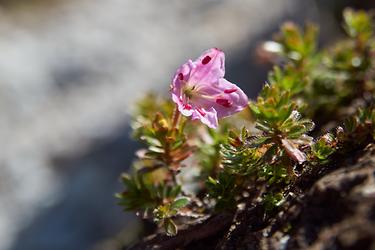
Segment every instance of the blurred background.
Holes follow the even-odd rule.
[[[268,66],[257,64],[254,51],[261,41],[269,39],[283,21],[292,20],[300,24],[307,20],[321,24],[321,44],[328,44],[341,36],[339,21],[342,9],[349,5],[364,8],[374,7],[372,1],[319,0],[204,0],[177,1],[165,0],[154,1],[138,0],[0,0],[0,137],[2,144],[0,155],[0,250],[118,249],[136,234],[138,227],[134,215],[122,212],[113,195],[122,189],[119,179],[120,173],[126,171],[132,162],[133,154],[138,145],[130,140],[129,116],[136,100],[148,91],[156,91],[165,95],[176,68],[190,58],[194,59],[202,52],[211,47],[218,47],[225,50],[227,71],[226,78],[240,85],[250,97],[254,97],[266,79]]]

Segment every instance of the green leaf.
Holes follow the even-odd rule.
[[[175,236],[177,234],[178,230],[176,225],[173,221],[172,219],[168,218],[166,219],[164,219],[164,227],[165,231],[168,236]]]
[[[251,111],[255,114],[255,116],[260,114],[261,113],[259,109],[255,104],[256,103],[252,103],[251,101],[250,105],[249,103]]]
[[[171,208],[174,209],[179,209],[183,207],[184,207],[189,204],[190,201],[189,198],[185,197],[180,197],[182,198],[178,198],[172,203]]]
[[[348,8],[344,10],[343,18],[344,16],[344,27],[349,36],[360,39],[361,41],[366,42],[372,35],[373,30],[372,23],[372,17],[369,15],[364,11],[355,11],[352,9]]]
[[[162,146],[161,142],[157,139],[150,136],[149,136],[144,135],[140,137],[140,139],[145,141],[150,145],[158,147],[162,147]]]
[[[163,148],[154,146],[149,146],[148,149],[150,152],[159,153],[164,153],[165,151]]]
[[[217,181],[210,176],[209,176],[207,181],[209,184],[216,185],[217,183]]]
[[[263,201],[265,208],[266,212],[270,212],[276,208],[277,207],[281,205],[284,199],[283,195],[280,191],[279,193],[269,193],[264,196],[264,200]]]

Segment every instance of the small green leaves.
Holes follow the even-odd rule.
[[[190,156],[192,152],[192,148],[187,143],[186,136],[181,132],[183,131],[171,127],[171,125],[162,113],[157,112],[150,123],[147,125],[142,126],[142,134],[139,135],[139,140],[143,142],[148,146],[147,150],[144,155],[148,159],[152,159],[158,162],[162,162],[167,167],[174,168],[172,169],[177,170],[179,162],[180,162]]]
[[[371,107],[367,107],[369,108],[361,109],[361,108],[357,110],[356,114],[350,117],[345,120],[343,125],[337,133],[338,142],[340,145],[344,144],[348,144],[348,142],[351,142],[351,147],[355,147],[357,145],[361,144],[366,141],[368,141],[375,138],[375,108]],[[369,135],[372,135],[372,138],[369,138]]]
[[[263,201],[266,212],[268,212],[268,213],[275,209],[277,207],[281,205],[284,200],[283,194],[281,193],[274,193],[270,192],[272,193],[268,193],[264,196]]]
[[[206,182],[206,186],[208,190],[209,197],[216,200],[216,204],[215,206],[216,210],[228,210],[234,209],[237,205],[235,200],[235,196],[238,190],[238,186],[237,185],[235,176],[225,172],[220,172],[217,179],[211,178],[213,177],[208,177],[208,180]]]
[[[180,197],[181,193],[181,186],[177,184],[176,175],[182,166],[181,162],[187,158],[192,154],[193,147],[187,143],[187,138],[184,132],[184,122],[177,124],[172,121],[172,107],[169,102],[157,99],[155,96],[149,95],[146,99],[139,103],[138,109],[141,113],[136,116],[133,121],[134,137],[144,143],[146,148],[137,153],[138,159],[133,163],[134,174],[131,176],[124,175],[122,179],[125,187],[125,191],[116,195],[120,200],[119,204],[123,206],[126,210],[135,210],[145,218],[153,218],[158,223],[160,227],[164,227],[168,235],[175,235],[177,231],[176,223],[171,219],[176,217],[181,216],[180,212],[189,202],[189,198],[185,197]]]
[[[290,60],[298,62],[302,61],[306,58],[310,56],[315,52],[318,30],[316,26],[312,24],[307,24],[305,27],[303,33],[298,26],[291,22],[288,22],[281,26],[281,31],[276,37],[276,41],[282,45],[283,49],[283,54],[287,56]]]
[[[258,152],[256,148],[249,147],[246,142],[246,139],[244,140],[235,135],[231,135],[234,137],[230,137],[229,141],[235,141],[237,144],[232,144],[230,143],[226,144],[222,144],[220,152],[222,157],[222,163],[226,170],[226,171],[240,175],[249,175],[255,173],[256,169],[260,162],[260,158]],[[252,138],[255,140],[257,138]]]
[[[293,110],[288,118],[284,120],[282,124],[280,125],[279,130],[283,132],[285,136],[285,137],[289,139],[303,139],[304,141],[308,138],[305,138],[304,134],[309,132],[312,131],[315,125],[314,124],[311,120],[307,119],[303,119],[302,120],[301,115],[298,111],[294,110]]]
[[[275,183],[288,183],[289,179],[288,178],[288,173],[286,167],[281,164],[264,164],[260,169],[259,173],[259,177],[263,177],[267,182],[270,186],[271,185]]]
[[[297,111],[298,107],[295,102],[291,101],[292,93],[288,90],[283,89],[279,86],[284,83],[275,81],[281,79],[278,67],[275,72],[280,76],[274,78],[273,85],[265,85],[256,103],[249,104],[256,120],[256,128],[260,130],[263,133],[257,137],[255,145],[253,140],[248,143],[253,146],[260,146],[259,141],[268,149],[264,155],[263,160],[266,162],[272,160],[272,162],[287,162],[281,158],[288,156],[292,161],[300,163],[300,164],[306,161],[306,155],[298,148],[305,146],[310,146],[313,139],[306,134],[314,128],[314,124],[310,119],[301,119],[301,114]],[[274,157],[270,159],[269,154]],[[294,168],[291,165],[289,169]],[[290,174],[293,172],[289,170]]]
[[[153,208],[159,204],[162,204],[166,200],[172,200],[179,195],[181,191],[181,187],[177,185],[172,187],[161,183],[154,183],[157,179],[153,177],[151,183],[147,178],[150,173],[141,175],[137,173],[132,176],[126,175],[122,175],[122,181],[126,189],[123,193],[116,194],[116,197],[120,199],[119,204],[123,206],[127,210],[148,210]]]
[[[282,69],[276,65],[269,75],[268,79],[271,84],[276,84],[282,89],[288,91],[293,95],[297,94],[304,90],[308,83],[308,81],[307,76],[303,73],[305,72],[295,70],[294,66],[292,64],[288,64]]]
[[[322,52],[317,51],[317,28],[313,25],[309,24],[303,29],[292,23],[288,22],[281,27],[280,31],[275,37],[275,42],[283,49],[278,49],[283,65],[274,68],[269,77],[269,84],[277,85],[280,90],[290,91],[290,99],[298,104],[297,110],[319,121],[326,121],[332,118],[341,119],[346,116],[338,117],[337,109],[346,105],[366,91],[371,92],[375,91],[375,79],[373,71],[375,48],[373,14],[369,14],[363,11],[355,11],[349,8],[344,11],[344,27],[350,38],[339,42]],[[252,107],[254,113],[262,111]]]
[[[174,224],[173,220],[168,218],[163,221],[165,231],[168,236],[174,236],[176,235],[178,231],[177,232],[177,227],[175,223]]]
[[[155,219],[157,220],[161,220],[166,218],[170,218],[174,216],[178,213],[180,209],[188,205],[190,201],[188,198],[184,197],[179,197],[181,198],[178,198],[173,201],[160,205],[154,210]]]
[[[177,210],[181,208],[187,206],[185,205],[189,204],[189,199],[186,197],[181,197],[177,199],[171,204],[171,208]]]
[[[250,103],[250,108],[258,122],[261,130],[271,129],[275,126],[279,124],[289,117],[292,111],[297,108],[297,104],[290,100],[290,92],[281,90],[277,85],[270,85],[266,84],[263,88],[258,98],[256,103]]]
[[[166,234],[170,236],[173,236],[177,234],[178,229],[175,223],[172,218],[178,215],[180,209],[181,209],[189,204],[190,200],[186,197],[179,197],[172,201],[164,204],[160,205],[154,209],[153,213],[155,222],[160,222],[164,227]]]
[[[358,39],[362,42],[367,42],[369,38],[370,39],[373,34],[373,23],[372,18],[374,17],[364,11],[360,10],[359,11],[355,11],[352,9],[348,8],[346,9],[345,9],[343,14],[344,22],[344,28],[347,33],[350,37]]]
[[[312,151],[313,155],[317,158],[320,164],[324,164],[328,162],[328,157],[336,151],[336,144],[337,144],[336,140],[332,134],[328,133],[318,139],[312,146]]]

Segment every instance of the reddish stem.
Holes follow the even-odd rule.
[[[173,113],[172,120],[172,128],[176,128],[178,124],[180,116],[180,113],[178,109],[178,106],[176,105]]]

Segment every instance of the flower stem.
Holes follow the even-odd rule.
[[[176,128],[180,119],[179,120],[180,116],[180,113],[178,109],[178,106],[176,105],[173,113],[172,120],[172,128]]]

